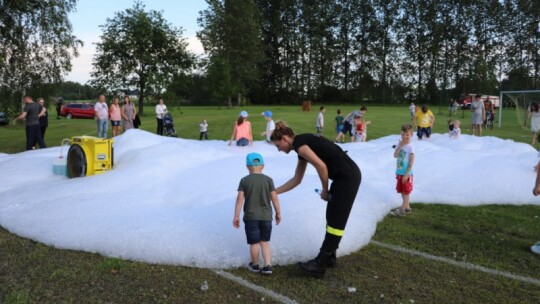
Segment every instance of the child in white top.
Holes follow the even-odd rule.
[[[202,140],[204,138],[206,140],[208,139],[207,132],[208,124],[206,120],[204,120],[199,124],[200,136],[200,140]]]
[[[266,141],[267,143],[271,143],[270,139],[271,135],[275,128],[275,123],[272,118],[272,114],[273,115],[271,111],[266,111],[262,113],[261,113],[264,117],[267,122],[266,127],[266,131],[261,134],[261,136],[266,136]]]
[[[459,138],[459,137],[461,133],[460,126],[460,122],[461,121],[457,120],[452,123],[449,123],[449,137],[452,138]],[[452,126],[454,127],[451,127]]]
[[[317,127],[316,125],[317,131],[317,136],[321,136],[323,135],[324,121],[324,117],[325,107],[321,105],[320,110],[317,119]]]

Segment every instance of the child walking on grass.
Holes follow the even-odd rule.
[[[208,140],[207,129],[208,131],[208,124],[205,118],[199,125],[200,135],[200,140]]]
[[[396,187],[397,192],[402,194],[402,203],[401,207],[392,210],[391,214],[395,216],[404,216],[411,211],[410,202],[409,204],[410,197],[413,187],[413,172],[412,168],[414,163],[414,151],[411,143],[411,139],[413,136],[412,126],[408,124],[401,126],[401,139],[395,149],[394,158],[397,158],[396,177],[397,182]]]
[[[262,173],[264,166],[264,161],[261,155],[257,153],[249,153],[246,158],[246,163],[249,174],[241,179],[238,189],[233,225],[236,229],[240,227],[240,211],[243,204],[245,230],[248,244],[250,245],[250,249],[251,261],[248,265],[248,269],[253,272],[259,272],[266,275],[272,274],[271,259],[270,240],[272,228],[272,210],[271,201],[275,211],[275,216],[276,224],[279,224],[281,220],[279,200],[272,179]],[[259,266],[259,252],[262,251],[264,266],[261,270]]]
[[[324,123],[324,119],[325,107],[321,105],[319,113],[317,117],[317,125],[316,123],[317,136],[323,136]]]

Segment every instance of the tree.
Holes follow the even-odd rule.
[[[518,70],[526,76],[519,89],[540,89],[540,6],[534,1],[505,0],[505,14],[504,19],[506,20],[504,42],[507,67],[504,72],[508,74],[512,73],[516,75]],[[532,84],[527,80],[527,76],[532,78]]]
[[[60,82],[64,74],[71,70],[71,58],[78,55],[78,49],[83,43],[72,35],[72,28],[67,15],[75,10],[76,0],[42,0],[10,1],[0,0],[0,62],[0,96],[9,102],[3,104],[4,110],[10,109],[15,110],[20,103],[21,98],[31,87],[43,87],[52,83]]]
[[[182,30],[171,25],[163,18],[162,13],[154,10],[147,12],[144,5],[140,2],[135,2],[134,6],[122,12],[117,12],[112,19],[107,19],[106,24],[102,26],[103,30],[101,40],[96,47],[97,51],[93,62],[94,70],[91,74],[92,84],[111,93],[118,93],[124,90],[138,89],[139,95],[139,112],[143,113],[144,98],[152,94],[161,94],[175,77],[192,68],[195,60],[195,56],[186,50],[187,43],[182,36]]]
[[[209,57],[208,66],[208,72],[214,73],[212,77],[222,75],[227,84],[220,87],[218,95],[228,93],[227,98],[230,104],[233,94],[246,95],[252,92],[260,80],[259,64],[263,58],[263,53],[261,45],[261,38],[259,12],[253,0],[207,0],[209,8],[201,12],[198,22],[202,29],[197,34],[202,43],[205,50]]]

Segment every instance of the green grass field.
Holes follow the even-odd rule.
[[[227,270],[227,272],[300,303],[537,303],[540,298],[540,257],[531,253],[528,248],[540,238],[540,205],[530,206],[490,205],[474,207],[465,207],[431,204],[413,204],[414,212],[403,218],[386,217],[378,226],[373,240],[387,244],[394,245],[457,261],[470,263],[491,269],[530,278],[532,283],[463,268],[385,248],[374,242],[351,255],[340,258],[338,268],[329,271],[323,280],[303,276],[295,265],[275,265],[273,276],[265,277],[251,273],[244,268]],[[0,228],[0,303],[275,303],[279,300],[224,278],[212,270],[170,265],[155,265],[103,257],[97,254],[57,249],[22,238]],[[249,112],[255,138],[264,131],[265,123],[260,113],[268,108],[274,112],[274,118],[286,120],[298,133],[314,132],[317,111],[301,112],[299,107],[276,106],[268,107],[253,107],[222,109],[214,107],[184,107],[172,110],[177,133],[184,138],[198,138],[198,123],[203,119],[208,119],[210,139],[226,140],[230,137],[233,123],[241,109]],[[409,121],[408,109],[404,106],[400,107],[368,106],[367,119],[372,121],[368,129],[368,140],[399,132],[399,126]],[[57,120],[51,114],[45,142],[50,146],[60,145],[61,139],[84,134],[95,135],[94,120]],[[506,138],[521,142],[530,142],[530,132],[518,124],[515,111],[503,111],[503,128],[484,131],[484,135]],[[22,151],[25,145],[24,125],[0,127],[0,153],[16,153]],[[155,132],[156,124],[152,108],[148,107],[142,119],[142,129]],[[436,116],[435,133],[446,132],[446,108],[440,115],[437,106],[432,109]],[[327,123],[326,134],[330,139],[335,134],[331,127],[337,106],[328,106],[325,117]],[[457,117],[462,120],[462,132],[466,134],[471,114],[459,112]],[[210,288],[204,292],[200,287],[205,280]],[[345,115],[353,106],[341,106]],[[357,292],[349,292],[348,287],[355,287]]]
[[[300,107],[284,106],[250,106],[241,108],[235,107],[230,109],[213,107],[191,107],[169,108],[174,118],[175,129],[180,137],[184,138],[199,139],[198,125],[203,119],[207,119],[209,126],[208,132],[210,139],[226,140],[230,138],[234,122],[237,118],[240,110],[246,110],[250,113],[249,119],[252,124],[254,139],[263,139],[260,135],[265,129],[266,123],[261,115],[263,111],[270,109],[274,114],[274,120],[284,120],[294,129],[296,133],[315,132],[316,120],[319,106],[314,106],[312,112],[301,112]],[[410,122],[407,106],[369,106],[366,118],[372,122],[368,128],[368,140],[392,134],[399,134],[401,124]],[[59,146],[64,138],[75,136],[96,134],[96,125],[93,119],[66,119],[56,120],[55,110],[51,107],[49,117],[49,125],[45,139],[48,146]],[[528,128],[521,127],[517,122],[518,118],[515,111],[506,109],[503,113],[503,127],[485,131],[483,135],[512,139],[516,141],[530,143],[531,137]],[[11,124],[0,128],[0,153],[15,153],[23,151],[25,147],[24,124],[20,122],[16,125]],[[327,106],[325,117],[325,136],[332,139],[335,135],[334,122],[337,108],[341,109],[344,115],[356,108],[350,105],[342,106]],[[433,133],[446,133],[448,114],[446,108],[442,108],[442,113],[439,113],[439,107],[433,107],[432,111],[436,117]],[[141,117],[142,123],[141,129],[156,133],[156,120],[153,107],[145,107],[145,114]],[[470,134],[470,112],[459,110],[455,118],[462,121],[462,134]],[[112,129],[109,125],[109,136]]]

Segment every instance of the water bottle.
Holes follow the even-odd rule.
[[[319,194],[323,193],[322,192],[322,189],[315,189],[315,192]],[[330,193],[328,196],[328,201],[331,201],[332,200],[332,196]]]

